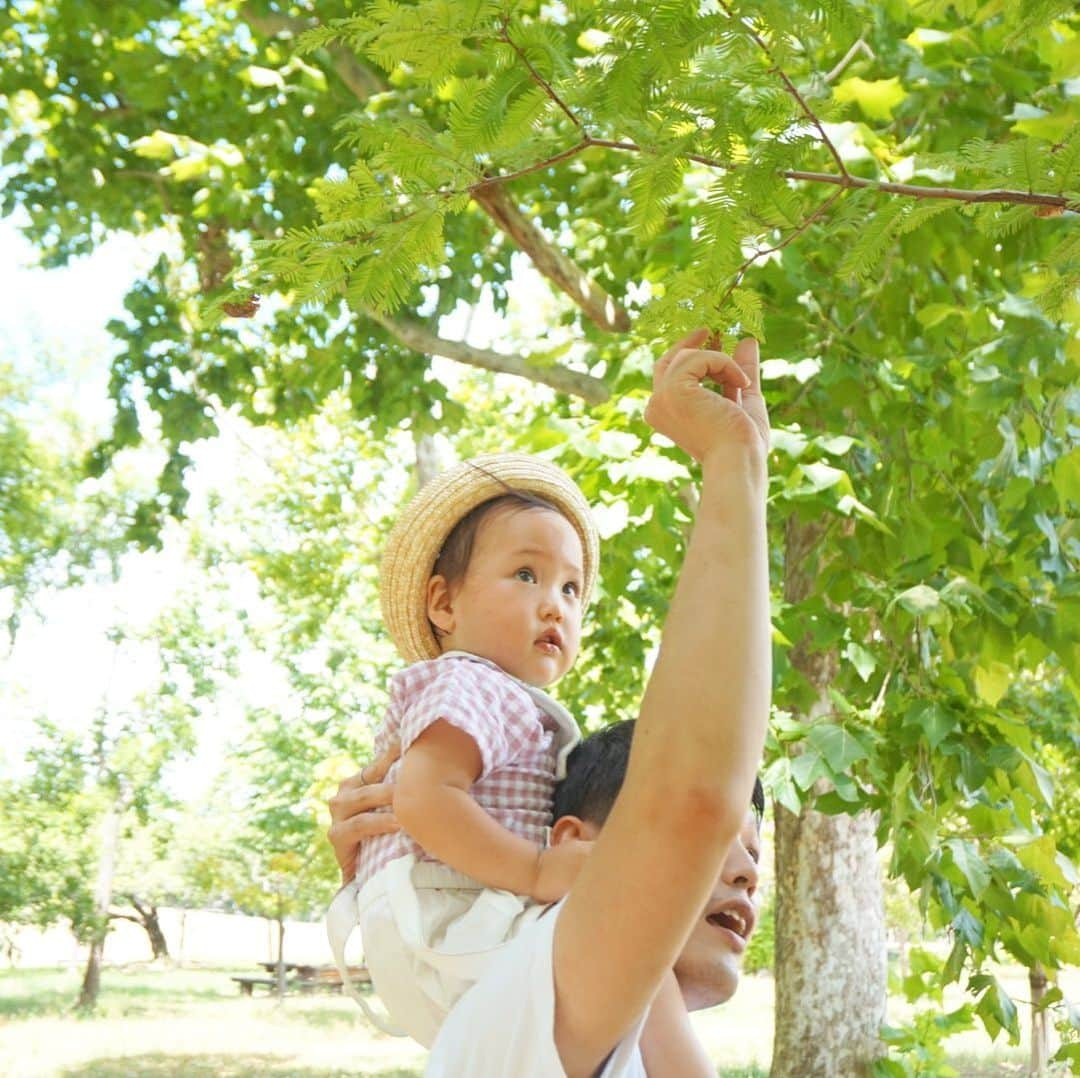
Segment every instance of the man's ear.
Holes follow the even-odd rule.
[[[600,830],[593,824],[571,815],[564,815],[555,821],[551,829],[550,840],[550,845],[555,846],[569,839],[595,840]]]
[[[452,604],[452,597],[446,579],[441,575],[433,575],[428,581],[426,594],[427,606],[427,616],[434,626],[446,634],[454,631],[454,618]]]

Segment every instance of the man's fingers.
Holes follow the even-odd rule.
[[[728,390],[749,388],[752,384],[750,377],[732,357],[723,353],[694,349],[681,349],[672,359],[666,373],[665,381],[673,384],[684,383],[700,384],[707,378],[723,386],[726,394]]]
[[[344,847],[355,846],[368,839],[378,835],[395,833],[401,830],[401,826],[392,813],[369,813],[355,816],[335,822],[328,830],[327,837],[335,848],[340,844]]]
[[[736,346],[732,354],[733,360],[747,376],[749,380],[749,387],[760,394],[760,363],[758,342],[753,338],[743,338]]]
[[[359,813],[366,813],[374,809],[392,805],[394,785],[381,783],[358,785],[347,785],[351,780],[345,780],[339,787],[338,793],[329,799],[330,816],[335,822],[345,820]]]
[[[400,757],[400,746],[394,741],[385,751],[374,758],[361,772],[367,783],[372,784],[381,782],[394,762]]]
[[[675,356],[683,349],[688,348],[693,349],[701,346],[710,335],[711,331],[703,326],[693,331],[668,350],[655,364],[653,375],[653,385],[654,391],[658,388]]]

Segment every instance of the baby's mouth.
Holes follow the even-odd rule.
[[[536,645],[549,654],[561,653],[562,649],[562,639],[560,634],[554,630],[550,630],[540,636],[536,641]]]

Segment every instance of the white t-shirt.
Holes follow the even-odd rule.
[[[553,947],[554,927],[562,907],[562,902],[528,926],[502,949],[482,978],[458,1001],[445,1020],[433,1046],[425,1072],[426,1078],[552,1078],[566,1078],[554,1040],[555,995],[553,973]],[[647,1013],[616,1046],[600,1073],[600,1078],[647,1078],[638,1044]]]

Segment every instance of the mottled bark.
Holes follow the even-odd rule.
[[[827,816],[805,808],[797,815],[776,804],[776,927],[775,960],[776,1010],[771,1078],[858,1078],[869,1073],[882,1051],[878,1033],[886,1013],[886,946],[883,897],[872,815]],[[785,536],[785,598],[792,603],[804,601],[813,591],[829,521],[801,521],[791,518]],[[791,662],[818,691],[817,702],[802,718],[811,722],[829,718],[831,705],[827,690],[837,671],[837,652],[817,649],[809,636],[792,648]]]
[[[101,842],[95,893],[95,919],[87,965],[77,1005],[78,1009],[89,1010],[95,1008],[100,987],[100,975],[104,946],[109,926],[109,908],[111,901],[117,848],[119,837],[120,814],[114,804],[106,813],[102,823]]]
[[[776,1024],[771,1075],[775,1078],[822,1076],[846,1078],[869,1074],[874,1059],[881,1053],[878,1030],[885,1017],[886,981],[884,914],[872,816],[828,816],[804,809],[798,816],[777,805],[776,816],[777,911],[775,948]]]

